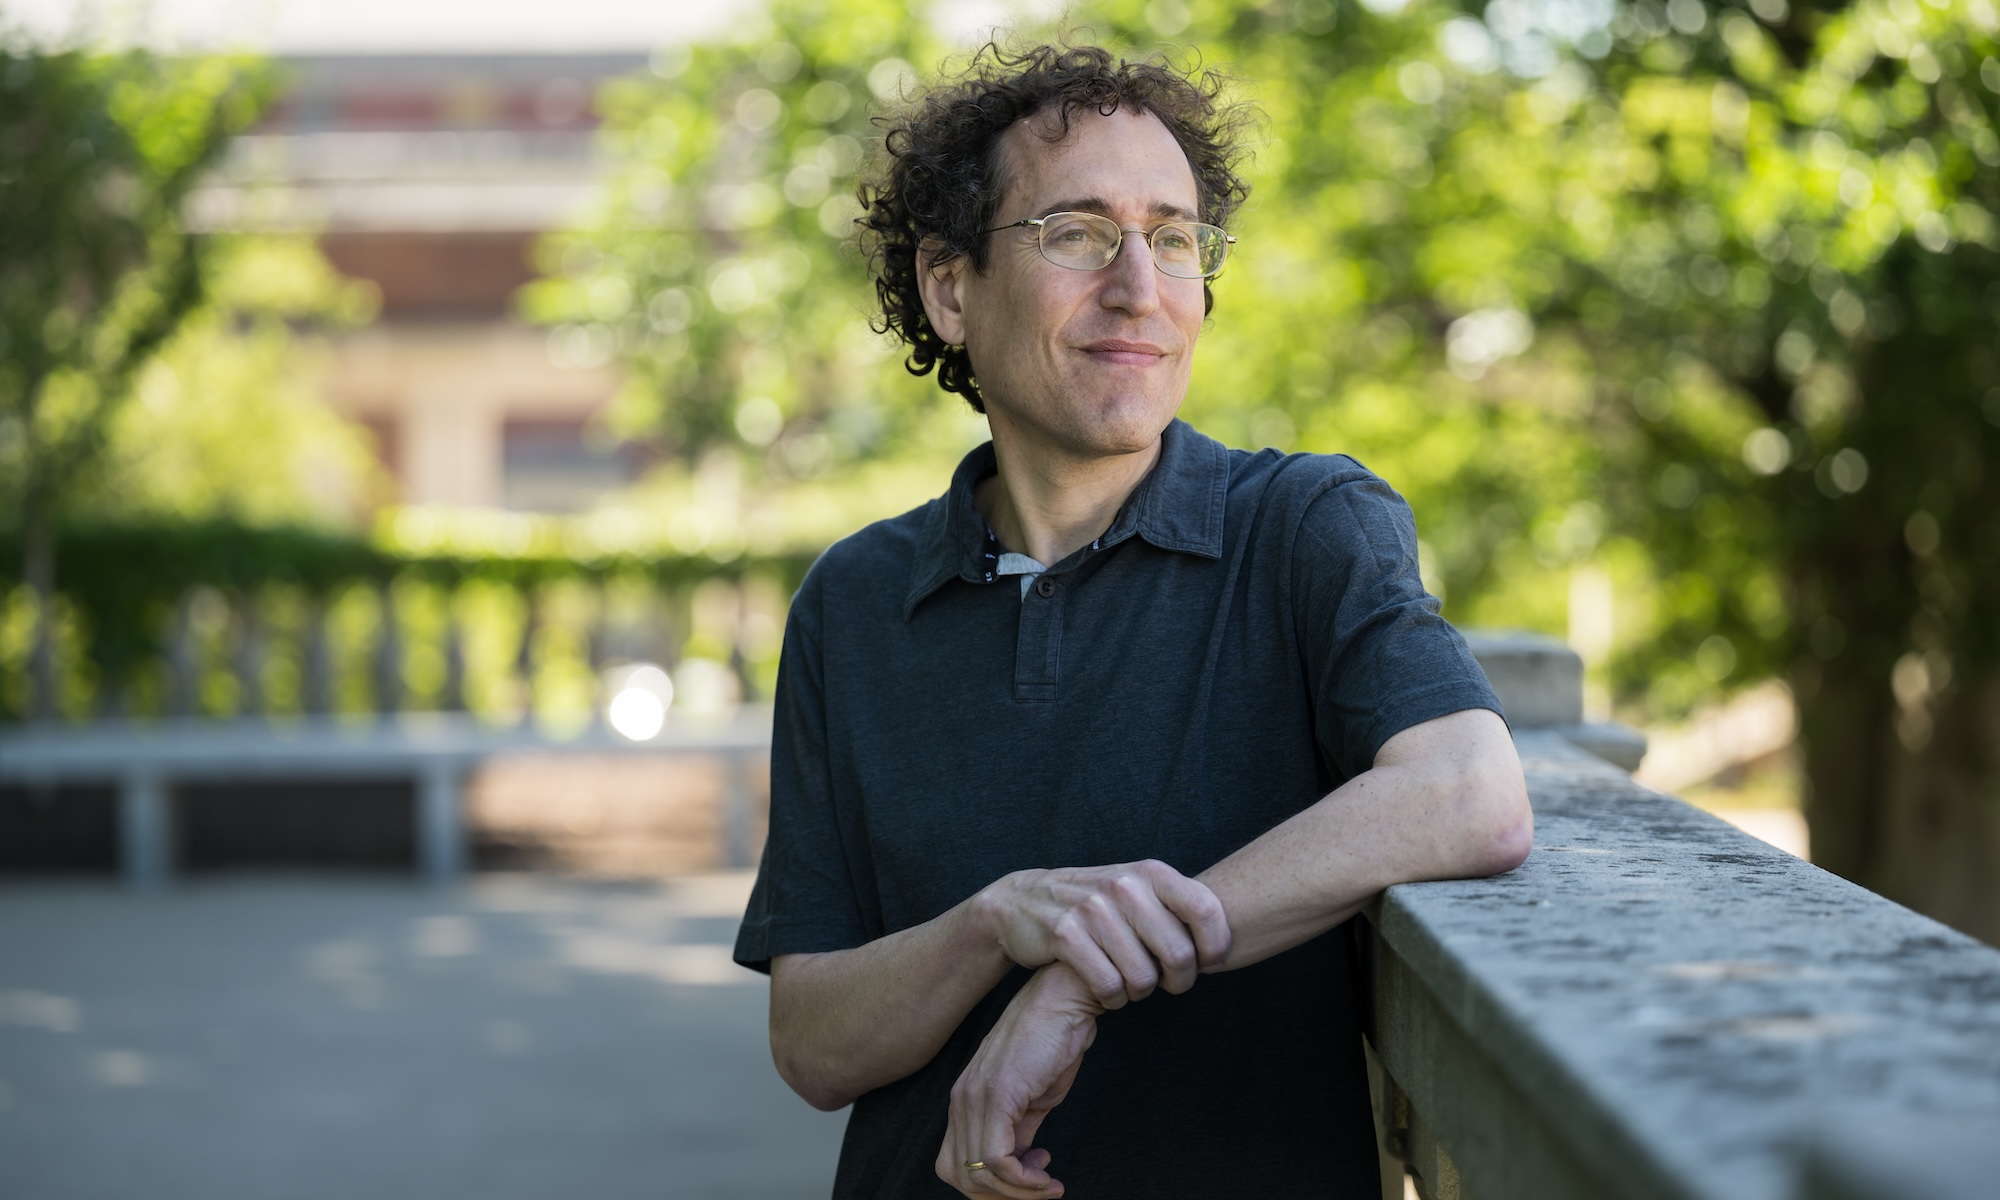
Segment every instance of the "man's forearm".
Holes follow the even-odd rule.
[[[784,1079],[804,1097],[821,1108],[838,1108],[868,1090],[904,1077],[928,1063],[973,1008],[1015,963],[1035,968],[1054,961],[1066,962],[1092,992],[1099,1009],[1142,999],[1158,986],[1177,993],[1194,985],[1199,964],[1220,961],[1229,947],[1222,906],[1209,890],[1157,861],[1099,866],[1024,870],[1007,874],[937,919],[850,950],[774,958],[771,1025],[774,1058]]]
[[[1504,723],[1492,712],[1472,710],[1424,723],[1389,740],[1371,769],[1198,875],[1222,902],[1232,937],[1229,954],[1205,970],[1229,970],[1255,963],[1304,942],[1347,919],[1387,885],[1415,880],[1478,877],[1511,869],[1526,857],[1532,838],[1532,819],[1517,757]]]
[[[865,1092],[911,1074],[929,1062],[971,1010],[1013,966],[980,923],[973,898],[930,921],[849,950],[780,956],[772,962],[771,1035],[774,1060],[785,1082],[816,1107],[829,1111],[846,1105]]]

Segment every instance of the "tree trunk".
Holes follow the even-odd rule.
[[[2000,677],[1988,676],[1934,697],[1928,705],[1898,715],[1899,744],[1888,759],[1881,787],[1886,802],[1882,822],[1882,848],[1871,870],[1871,888],[1990,943],[2000,945],[2000,812]]]
[[[1801,714],[1809,790],[1806,808],[1815,863],[1993,945],[2000,945],[2000,772],[2000,676],[1990,676],[1933,696],[1928,704],[1900,707],[1885,680],[1872,688],[1851,680],[1823,680]]]

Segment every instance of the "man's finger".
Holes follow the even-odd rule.
[[[1100,944],[1099,932],[1088,918],[1078,913],[1064,919],[1056,931],[1056,958],[1074,970],[1090,989],[1094,997],[1108,1009],[1121,1008],[1128,1000],[1127,983],[1122,966],[1106,953],[1106,948]]]
[[[982,1170],[967,1169],[968,1181],[991,1192],[1019,1200],[1037,1200],[1056,1192],[1047,1173],[1038,1166],[1031,1168],[1017,1156],[1015,1120],[994,1101],[995,1097],[983,1089],[975,1089],[982,1094],[970,1105],[976,1111],[966,1127],[973,1132],[966,1162],[984,1162]]]
[[[1097,943],[1120,973],[1125,997],[1139,1001],[1152,993],[1159,981],[1159,967],[1148,947],[1146,935],[1134,925],[1152,915],[1154,923],[1179,924],[1161,906],[1148,885],[1141,880],[1136,886],[1145,892],[1145,903],[1141,904],[1121,892],[1115,900],[1099,897],[1087,909],[1091,931]]]
[[[984,1048],[952,1091],[946,1135],[938,1164],[938,1176],[967,1196],[1002,1196],[1014,1200],[1043,1200],[1062,1191],[1043,1169],[1048,1160],[1047,1152],[1024,1151],[1028,1162],[1022,1162],[1023,1148],[1017,1148],[1017,1120],[1004,1096],[985,1076]]]
[[[1061,1195],[1061,1186],[1039,1166],[1031,1167],[1020,1157],[1009,1154],[984,1160],[986,1165],[984,1170],[972,1174],[987,1177],[987,1186],[995,1193],[1019,1200],[1045,1200],[1049,1197]],[[1029,1156],[1039,1155],[1042,1163],[1048,1162],[1048,1151],[1030,1151]]]
[[[1180,919],[1195,943],[1199,966],[1209,966],[1222,962],[1227,956],[1232,941],[1226,913],[1220,901],[1206,885],[1168,869],[1154,881],[1162,902]]]
[[[1132,929],[1143,944],[1148,957],[1155,967],[1159,986],[1175,994],[1187,991],[1194,983],[1199,967],[1197,946],[1183,921],[1167,907],[1149,880],[1140,879],[1138,885],[1145,893],[1143,903],[1134,900],[1128,913]]]

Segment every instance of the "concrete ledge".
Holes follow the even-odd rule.
[[[1552,729],[1576,746],[1629,772],[1637,769],[1648,747],[1644,733],[1616,723],[1586,722],[1583,717],[1583,662],[1566,644],[1545,635],[1512,631],[1471,630],[1462,632],[1500,701],[1509,723],[1515,731]]]
[[[1630,1197],[1651,1200],[1787,1200],[1794,1195],[1798,1145],[1825,1121],[1820,1105],[1838,1097],[1846,1119],[1882,1122],[1947,1116],[2000,1129],[2000,952],[1772,848],[1675,799],[1646,790],[1550,730],[1518,734],[1537,819],[1536,851],[1520,869],[1492,879],[1394,886],[1370,914],[1376,1054],[1413,1114],[1413,1146],[1435,1145],[1425,1193],[1482,1198]]]
[[[1461,632],[1500,699],[1511,725],[1516,729],[1579,725],[1583,722],[1582,659],[1563,642],[1544,635],[1514,631],[1470,630]]]
[[[485,725],[464,714],[407,713],[371,720],[308,718],[295,721],[176,719],[153,722],[97,721],[84,724],[29,724],[0,733],[0,781],[39,784],[115,782],[120,790],[120,854],[123,877],[137,890],[155,889],[172,879],[175,835],[172,790],[175,783],[406,777],[416,782],[415,840],[421,871],[432,883],[449,884],[461,875],[466,859],[461,790],[466,773],[485,759],[504,754],[715,754],[730,760],[725,829],[727,862],[735,866],[750,866],[749,760],[768,753],[772,723],[770,706],[744,706],[730,715],[706,720],[677,714],[655,738],[635,743],[599,726],[565,738],[530,725],[509,728]]]
[[[1934,1114],[1890,1121],[1845,1115],[1828,1118],[1802,1147],[1804,1164],[1797,1200],[1987,1200],[2000,1190],[2000,1124],[1988,1117]]]
[[[1575,746],[1630,773],[1637,770],[1644,758],[1648,747],[1646,735],[1627,726],[1609,722],[1585,722],[1572,725],[1553,727],[1553,731]]]

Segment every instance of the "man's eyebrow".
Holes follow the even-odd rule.
[[[1102,198],[1093,196],[1068,199],[1047,206],[1039,215],[1044,217],[1055,212],[1085,212],[1110,216],[1112,206]],[[1164,201],[1155,201],[1148,212],[1155,218],[1169,220],[1199,220],[1198,214],[1182,206]]]

